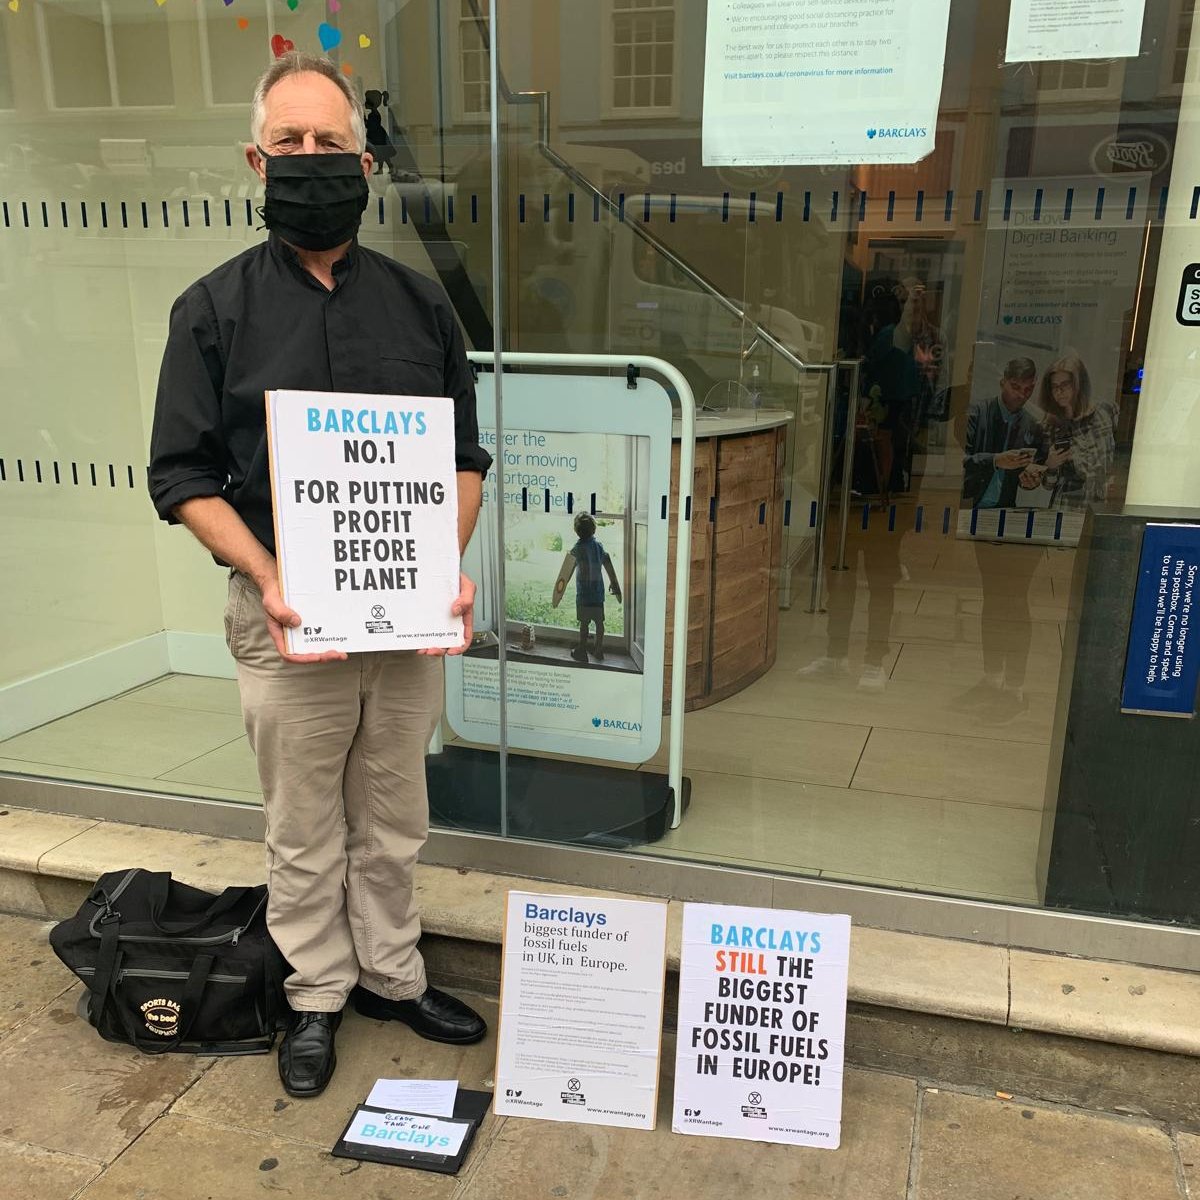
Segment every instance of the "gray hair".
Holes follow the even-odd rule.
[[[333,63],[327,57],[293,51],[276,59],[257,81],[251,104],[251,133],[256,145],[261,144],[265,112],[265,98],[273,87],[285,78],[302,73],[313,73],[324,77],[337,86],[346,99],[351,111],[351,128],[357,142],[359,154],[366,150],[365,120],[362,104],[348,81]]]

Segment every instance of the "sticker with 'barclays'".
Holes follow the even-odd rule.
[[[449,1156],[458,1155],[471,1122],[458,1122],[417,1114],[361,1108],[356,1112],[343,1136],[345,1141],[372,1146],[382,1146],[414,1152]]]

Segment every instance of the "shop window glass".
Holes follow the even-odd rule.
[[[10,109],[14,106],[10,65],[10,51],[6,23],[0,22],[0,109]]]
[[[40,4],[38,10],[48,88],[53,108],[153,107],[174,104],[168,26],[162,14],[130,0],[72,0],[68,3]]]
[[[265,0],[250,0],[241,13],[251,24],[244,31],[233,21],[199,10],[204,14],[200,26],[203,63],[208,104],[247,106],[249,92],[257,75],[270,63],[269,38],[275,29],[271,7]]]

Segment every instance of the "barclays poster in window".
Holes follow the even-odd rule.
[[[704,166],[915,163],[933,151],[945,55],[950,0],[861,0],[851,5],[834,5],[825,0],[708,0],[702,136]]]
[[[668,523],[662,505],[669,492],[671,402],[656,382],[644,378],[630,391],[624,378],[506,375],[500,436],[494,424],[494,376],[485,373],[477,386],[482,441],[496,461],[484,484],[483,510],[464,559],[464,570],[478,584],[473,641],[463,657],[447,660],[447,720],[456,734],[473,743],[498,743],[501,694],[499,652],[503,640],[506,664],[505,702],[507,742],[511,747],[641,763],[654,755],[661,739]],[[493,584],[503,563],[504,602]]]
[[[1085,176],[1047,176],[994,182],[989,204],[976,353],[963,447],[963,485],[957,532],[963,538],[1077,546],[1087,508],[1105,502],[1118,476],[1117,431],[1128,381],[1124,378],[1122,341],[1113,332],[1127,327],[1136,306],[1153,189],[1146,173],[1125,172],[1119,185]]]

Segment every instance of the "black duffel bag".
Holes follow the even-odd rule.
[[[60,959],[89,987],[87,1018],[105,1040],[132,1045],[146,1053],[181,1052],[215,1055],[267,1053],[286,1008],[282,984],[289,968],[266,929],[267,885],[228,888],[219,896],[173,881],[170,874],[135,868],[103,874],[77,914],[51,929],[50,944]]]

